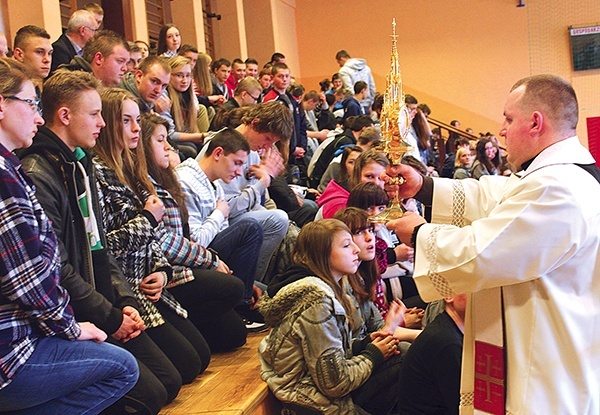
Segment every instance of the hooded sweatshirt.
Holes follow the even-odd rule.
[[[353,89],[355,83],[359,81],[363,81],[367,83],[369,92],[368,97],[360,104],[366,107],[372,104],[376,92],[375,83],[370,69],[366,64],[365,59],[351,58],[346,61],[343,67],[341,67],[338,73],[343,82],[345,89],[352,93],[354,92]]]
[[[331,180],[317,201],[318,205],[322,208],[322,215],[324,219],[332,218],[337,211],[346,207],[350,193],[346,186],[347,186],[347,182],[338,183],[334,180]]]
[[[365,115],[364,110],[360,103],[357,99],[353,97],[349,97],[342,102],[343,108],[344,109],[343,122],[345,123],[347,119],[351,116]]]

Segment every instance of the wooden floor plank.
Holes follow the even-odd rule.
[[[267,400],[268,390],[266,385],[260,378],[260,366],[257,353],[258,344],[265,334],[248,335],[247,345],[232,352],[213,355],[209,368],[190,385],[184,385],[177,398],[160,412],[160,415],[180,415],[213,414],[232,415],[269,414],[270,400]]]

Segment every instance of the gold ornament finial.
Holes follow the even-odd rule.
[[[410,130],[410,114],[405,104],[405,98],[402,87],[402,79],[399,64],[397,45],[396,22],[394,17],[392,24],[392,47],[390,71],[386,78],[386,89],[380,119],[382,141],[377,150],[385,153],[392,164],[400,164],[403,155],[413,149],[405,140]],[[402,217],[403,212],[397,192],[389,207],[378,215],[369,218],[369,222],[384,223]],[[399,185],[404,183],[404,178],[400,176],[391,178],[388,183]]]
[[[413,149],[405,141],[410,128],[410,114],[404,103],[405,98],[402,87],[402,79],[399,64],[397,45],[396,22],[394,17],[392,24],[392,41],[391,64],[390,70],[386,78],[386,90],[380,118],[382,141],[378,150],[383,152],[389,157],[391,164],[399,164],[404,154]]]

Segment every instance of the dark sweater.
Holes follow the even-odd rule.
[[[450,415],[459,413],[460,377],[463,339],[463,335],[449,315],[444,312],[435,318],[433,322],[428,325],[411,346],[405,356],[400,378],[398,407],[400,414],[411,415],[421,414],[426,415]]]

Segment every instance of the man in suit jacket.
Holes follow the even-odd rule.
[[[52,44],[53,50],[53,54],[51,68],[51,74],[62,64],[67,64],[76,56],[81,56],[83,48],[88,41],[93,37],[98,29],[98,24],[93,13],[86,10],[78,10],[72,14],[69,20],[66,33],[64,33]]]

